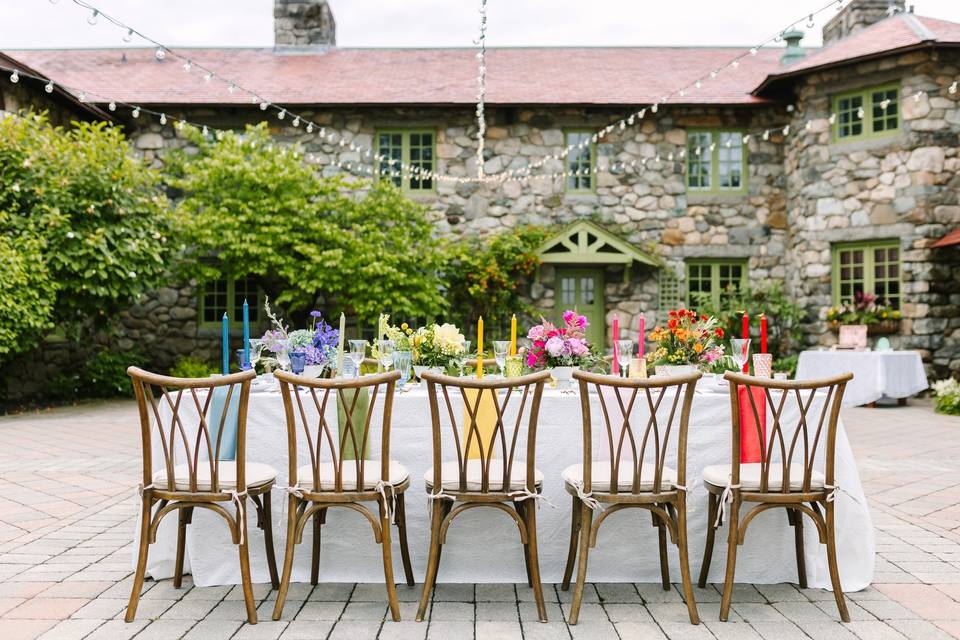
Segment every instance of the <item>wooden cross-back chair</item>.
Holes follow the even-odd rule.
[[[395,385],[400,376],[398,370],[387,373],[354,378],[319,379],[302,377],[283,372],[273,374],[280,382],[287,424],[289,465],[287,538],[284,562],[279,591],[273,614],[273,620],[280,620],[291,577],[295,545],[301,543],[306,524],[313,520],[313,544],[311,584],[318,583],[322,525],[328,509],[335,507],[349,508],[361,513],[371,524],[375,541],[381,545],[386,588],[393,621],[400,621],[399,605],[394,581],[390,525],[392,519],[398,528],[401,554],[407,584],[412,586],[414,582],[407,543],[404,492],[409,486],[409,474],[404,467],[390,458],[390,430]],[[382,408],[381,433],[379,444],[371,434],[373,417],[379,401]],[[298,440],[308,449],[310,464],[298,467]],[[367,393],[368,400],[366,412],[358,409],[362,393]],[[368,458],[363,454],[369,447],[376,457]],[[377,502],[377,514],[365,505]],[[338,426],[337,411],[341,414],[342,428]]]
[[[737,550],[743,543],[748,526],[759,513],[774,508],[786,508],[789,524],[793,526],[799,587],[807,587],[803,540],[803,516],[807,514],[816,526],[820,543],[826,546],[829,571],[836,603],[843,621],[848,622],[849,616],[840,581],[837,562],[835,531],[835,450],[839,413],[846,384],[854,376],[849,373],[819,380],[781,381],[729,372],[724,377],[729,381],[732,416],[732,442],[731,465],[710,465],[703,470],[703,482],[709,493],[708,528],[699,585],[705,586],[711,560],[716,529],[725,517],[728,522],[728,555],[719,619],[727,620],[734,584]],[[741,462],[741,428],[762,444],[760,462]],[[754,504],[742,519],[739,512],[743,503]],[[745,414],[750,424],[741,425],[741,417]],[[764,415],[770,418],[763,433]]]
[[[132,380],[140,414],[143,460],[143,481],[141,488],[140,536],[136,574],[124,620],[131,622],[135,616],[146,568],[149,545],[156,541],[157,529],[164,516],[176,510],[179,515],[174,584],[179,589],[182,581],[186,531],[195,508],[206,508],[222,516],[228,525],[233,543],[238,545],[242,584],[248,620],[252,625],[257,622],[249,565],[246,504],[249,497],[256,509],[258,527],[264,531],[266,553],[272,584],[276,588],[278,580],[272,537],[271,492],[277,472],[267,464],[245,463],[246,425],[250,383],[256,374],[252,371],[217,377],[186,379],[158,375],[130,366],[128,373]],[[221,460],[222,446],[229,417],[234,414],[232,402],[236,402],[236,452],[234,461]],[[157,446],[163,454],[163,468],[154,471],[152,453]]]
[[[678,547],[682,583],[691,624],[699,624],[689,567],[686,521],[686,456],[688,423],[695,386],[701,373],[666,378],[630,379],[577,371],[573,376],[579,382],[583,428],[583,462],[564,469],[563,476],[565,487],[573,502],[570,540],[562,590],[569,589],[574,566],[578,569],[568,622],[577,624],[585,584],[589,549],[596,546],[599,527],[608,516],[620,510],[641,508],[650,511],[653,525],[658,531],[662,585],[664,590],[670,590],[667,538]],[[593,451],[594,431],[591,402],[599,403],[603,426],[595,436],[607,449],[595,460]],[[674,455],[676,467],[666,463]]]
[[[504,511],[517,523],[522,543],[529,585],[533,588],[540,621],[547,621],[539,570],[536,528],[536,502],[542,489],[543,475],[535,466],[537,422],[544,383],[550,376],[548,371],[507,379],[456,377],[427,373],[421,375],[428,385],[433,437],[433,466],[423,475],[431,501],[431,536],[427,569],[417,616],[418,621],[422,621],[434,589],[443,545],[450,525],[457,516],[470,508],[487,507]],[[449,419],[453,445],[444,452],[441,420],[444,415]],[[526,446],[518,446],[524,434]]]

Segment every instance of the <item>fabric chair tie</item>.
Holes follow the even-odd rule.
[[[734,484],[728,482],[720,496],[720,503],[716,519],[714,523],[715,528],[720,526],[726,517],[727,511],[727,502],[733,500],[733,489],[741,489],[741,484]]]
[[[551,502],[546,496],[541,493],[531,491],[525,487],[521,489],[510,493],[509,492],[508,496],[518,502],[530,499],[534,500],[538,508],[541,500],[547,503],[551,508],[556,509],[556,505]]]
[[[383,501],[383,506],[388,523],[393,520],[393,516],[395,511],[396,503],[395,485],[390,482],[379,479],[374,489],[379,493],[380,497]],[[389,487],[390,499],[387,498],[387,490]]]
[[[578,498],[589,508],[595,511],[602,510],[602,507],[597,499],[592,496],[592,492],[586,494],[583,490],[583,483],[579,481],[575,481],[570,484],[575,490]]]
[[[858,504],[861,504],[859,500],[851,494],[843,489],[839,484],[829,485],[831,484],[824,484],[824,489],[828,490],[826,498],[826,503],[835,502],[836,498],[836,494],[838,491],[844,493],[848,497]]]
[[[237,521],[239,532],[239,545],[245,544],[246,536],[246,499],[248,494],[246,490],[240,492],[232,490],[228,492],[231,496],[231,500],[236,504],[238,515]]]

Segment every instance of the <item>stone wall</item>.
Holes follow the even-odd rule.
[[[835,337],[825,330],[824,313],[831,303],[831,243],[875,239],[900,239],[902,263],[902,294],[904,319],[900,334],[890,340],[896,348],[919,349],[937,376],[960,372],[960,251],[953,249],[930,250],[930,244],[960,223],[958,198],[960,159],[957,149],[960,138],[960,97],[944,90],[960,72],[960,55],[942,50],[935,60],[925,51],[810,75],[797,88],[797,108],[793,126],[798,134],[791,137],[785,151],[790,235],[787,263],[797,266],[788,273],[789,288],[800,302],[819,314],[807,333],[811,344],[830,344]],[[899,134],[858,142],[832,143],[829,120],[830,96],[839,92],[899,81],[902,100]],[[922,90],[931,93],[916,100],[910,97]]]

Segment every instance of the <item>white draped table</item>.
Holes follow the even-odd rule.
[[[538,538],[542,579],[549,583],[561,582],[570,531],[571,499],[564,489],[560,473],[569,465],[582,462],[582,432],[579,395],[549,389],[544,392],[538,428],[537,466],[544,474],[543,494],[556,508],[541,502],[538,514]],[[460,515],[450,528],[438,576],[438,581],[504,583],[527,582],[516,523],[504,514],[478,508]],[[391,443],[391,457],[409,469],[412,483],[406,493],[406,514],[413,568],[418,582],[424,578],[430,527],[423,475],[431,466],[431,428],[427,392],[423,385],[395,396]],[[706,530],[707,496],[699,474],[706,465],[730,462],[730,391],[701,381],[694,399],[689,428],[687,474],[691,571],[695,577],[700,567]],[[840,571],[845,591],[861,590],[871,583],[874,570],[874,531],[851,448],[841,424],[837,440],[837,528]],[[597,548],[590,553],[588,581],[660,582],[658,540],[648,512],[629,509],[611,516],[601,527]],[[329,582],[383,582],[381,553],[366,519],[349,509],[331,509],[323,526],[320,579]],[[797,582],[793,533],[783,510],[772,510],[757,516],[738,555],[737,581],[752,583]],[[204,509],[196,510],[187,534],[187,565],[197,586],[240,583],[237,548],[231,544],[225,522],[217,515]],[[288,471],[286,430],[281,395],[277,391],[251,393],[247,433],[247,462],[269,463],[278,471],[278,485],[285,485]],[[156,579],[172,577],[176,543],[176,516],[169,516],[162,522],[156,543],[150,546],[148,574]],[[805,526],[807,580],[811,587],[830,588],[825,548],[817,542],[815,526]],[[253,581],[269,582],[262,533],[252,522],[249,529]],[[280,565],[284,554],[286,493],[281,489],[274,492],[273,532]],[[306,530],[303,543],[296,548],[293,582],[308,582],[311,534]],[[726,526],[719,531],[709,580],[722,582],[726,555]],[[669,545],[672,580],[680,580],[676,548]],[[402,576],[395,528],[393,529],[395,576]],[[310,462],[302,456],[299,465]]]
[[[824,350],[820,351],[805,351],[800,354],[797,371],[797,380],[828,378],[846,372],[854,373],[854,378],[846,385],[843,406],[860,406],[886,398],[907,398],[928,388],[928,382],[920,355],[917,351],[874,351]]]

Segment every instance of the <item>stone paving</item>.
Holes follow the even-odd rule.
[[[524,585],[439,585],[428,623],[413,622],[419,587],[399,586],[403,623],[387,622],[383,586],[367,584],[292,585],[283,621],[270,621],[273,593],[264,585],[256,585],[261,623],[253,627],[244,622],[242,596],[236,587],[193,588],[188,578],[178,591],[168,581],[148,582],[134,624],[121,621],[131,578],[131,533],[136,510],[133,488],[139,480],[139,435],[134,404],[127,402],[96,404],[0,418],[0,639],[237,638],[241,639],[303,638],[394,639],[453,638],[501,639],[606,638],[829,639],[960,638],[960,464],[960,419],[935,415],[924,401],[914,401],[906,408],[846,409],[843,416],[859,463],[877,531],[877,573],[873,587],[849,595],[852,623],[840,624],[830,592],[799,589],[792,585],[737,585],[730,623],[717,622],[719,593],[715,584],[696,592],[703,624],[689,626],[678,587],[666,593],[655,584],[593,584],[587,590],[579,625],[569,628],[564,622],[570,595],[546,584],[549,624],[537,623],[531,590]]]

